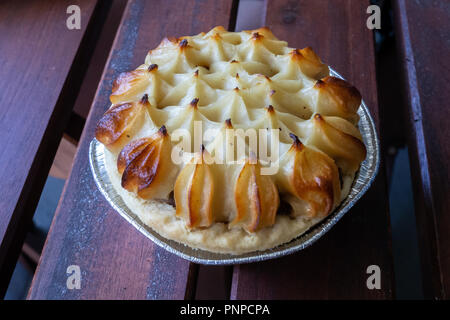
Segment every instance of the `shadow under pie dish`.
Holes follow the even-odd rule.
[[[361,97],[358,90],[329,70],[310,48],[294,49],[278,39],[266,28],[251,31],[228,32],[219,26],[207,33],[176,39],[164,39],[156,49],[150,51],[143,64],[133,71],[121,74],[114,83],[111,96],[112,105],[97,124],[95,145],[91,145],[91,163],[97,183],[110,202],[115,201],[105,189],[113,190],[135,224],[144,232],[151,232],[151,238],[171,251],[186,257],[197,255],[197,262],[207,262],[199,256],[210,257],[256,256],[263,251],[279,252],[312,227],[326,220],[353,203],[367,188],[378,167],[378,146],[373,123],[367,110],[361,110]],[[262,172],[275,163],[248,145],[246,138],[234,136],[233,151],[241,140],[246,150],[230,162],[226,158],[229,130],[252,129],[267,133],[257,135],[258,145],[263,140],[267,141],[270,155],[276,145],[279,157],[275,162],[278,170],[270,175]],[[201,136],[201,148],[192,143],[177,150],[179,141],[172,136],[181,128],[194,136],[195,123],[201,123],[204,132],[213,130],[211,137]],[[365,183],[355,190],[355,175],[361,176],[360,163],[370,161]],[[107,179],[99,178],[99,155],[103,171]],[[173,154],[179,154],[184,161],[173,162]],[[362,131],[361,121],[369,126]]]

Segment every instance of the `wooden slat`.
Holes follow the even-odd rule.
[[[24,239],[26,228],[29,224],[65,125],[84,71],[83,65],[86,36],[84,31],[91,28],[97,2],[84,0],[74,1],[11,1],[0,1],[0,162],[1,166],[0,175],[0,297],[4,294]],[[77,4],[81,9],[81,30],[70,30],[66,27],[67,7],[71,4]]]
[[[124,9],[127,3],[127,0],[106,0],[111,3],[111,6],[95,47],[92,57],[83,82],[73,108],[73,112],[85,120],[87,117],[94,98],[96,93],[97,86],[101,79],[102,72],[107,61],[111,47],[113,43],[117,30],[119,26]],[[81,128],[80,133],[81,136]]]
[[[159,0],[151,1],[131,0],[127,6],[105,70],[84,130],[71,174],[58,208],[29,295],[29,299],[104,299],[152,299],[193,297],[192,285],[195,281],[195,268],[186,261],[159,248],[141,234],[115,212],[108,204],[97,189],[92,177],[88,162],[88,146],[94,135],[94,131],[97,121],[109,106],[109,96],[113,80],[122,72],[136,67],[142,63],[148,50],[156,46],[164,36],[179,36],[208,30],[216,25],[228,26],[234,7],[231,0],[217,1],[201,1],[189,0],[171,1]],[[69,265],[79,265],[82,273],[81,290],[66,290],[66,270]]]
[[[408,133],[416,216],[419,236],[419,245],[421,250],[424,292],[427,298],[449,299],[450,294],[450,174],[449,162],[450,156],[450,131],[449,126],[450,110],[448,106],[450,95],[448,84],[450,80],[450,1],[408,1],[400,0],[395,2],[395,20],[401,63],[403,67],[404,84],[409,115]]]
[[[390,229],[383,167],[381,167],[375,182],[368,192],[359,202],[332,230],[316,243],[302,252],[281,259],[260,263],[236,266],[234,270],[231,295],[231,299],[384,299],[393,297],[393,277],[390,238]],[[302,48],[306,46],[312,46],[321,58],[333,67],[360,90],[377,124],[379,124],[373,38],[372,32],[366,28],[366,11],[369,1],[351,0],[304,0],[298,1],[278,0],[268,2],[266,23],[279,38],[287,40],[291,46]],[[378,265],[381,270],[381,290],[369,290],[366,285],[367,277],[366,270],[369,265]]]

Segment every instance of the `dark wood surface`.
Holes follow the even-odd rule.
[[[260,263],[234,266],[231,299],[393,299],[393,274],[390,237],[390,227],[384,169],[382,164],[375,182],[365,196],[326,235],[312,246],[296,254],[283,258]],[[320,0],[312,1],[304,0],[298,1],[280,0],[269,1],[266,13],[266,25],[270,27],[276,36],[289,42],[290,46],[302,47],[311,46],[325,62],[333,67],[360,90],[378,126],[380,122],[378,109],[373,34],[366,26],[368,1],[352,0],[340,0],[332,1]],[[369,265],[378,265],[381,270],[381,290],[369,290],[366,285],[367,277],[366,270]]]
[[[411,1],[399,0],[394,2],[396,27],[400,56],[400,63],[403,67],[404,85],[407,101],[409,120],[407,131],[409,135],[409,149],[416,215],[419,237],[419,245],[421,250],[424,291],[427,298],[449,299],[450,295],[450,190],[449,182],[450,136],[449,122],[450,112],[448,105],[450,98],[449,86],[450,78],[450,1]]]
[[[127,6],[106,67],[85,127],[71,173],[60,202],[36,273],[29,294],[29,299],[154,299],[189,298],[194,297],[194,284],[198,267],[159,248],[133,228],[112,209],[97,189],[90,171],[88,161],[88,146],[93,137],[96,123],[105,110],[109,107],[109,98],[112,82],[119,73],[135,68],[142,63],[148,50],[156,46],[164,36],[178,36],[197,33],[219,25],[227,27],[233,24],[235,8],[231,0],[217,1],[197,1],[193,0],[175,1],[147,1],[140,0],[129,2]],[[82,277],[80,290],[67,290],[66,285],[67,276],[66,270],[69,265],[80,265]]]
[[[91,62],[88,68],[72,111],[78,116],[85,120],[87,117],[99,83],[102,73],[110,52],[117,30],[119,26],[124,9],[127,3],[127,0],[106,0],[111,3],[111,7],[106,18],[91,58]],[[72,120],[71,122],[77,122]]]
[[[0,162],[1,166],[0,175],[0,297],[4,294],[18,256],[25,234],[38,200],[64,128],[73,105],[71,101],[75,95],[83,69],[83,42],[86,41],[85,32],[91,24],[98,1],[0,1],[0,94]],[[70,4],[78,4],[81,9],[81,30],[69,30],[66,26],[67,15],[66,10]],[[73,71],[72,66],[77,66],[78,70]]]

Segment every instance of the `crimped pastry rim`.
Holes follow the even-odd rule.
[[[367,155],[356,175],[349,194],[333,212],[323,220],[314,225],[302,234],[288,242],[274,248],[262,251],[255,251],[238,255],[212,252],[200,249],[195,249],[172,240],[166,239],[141,221],[128,207],[109,181],[109,177],[104,162],[104,146],[94,138],[91,142],[89,150],[90,165],[96,184],[111,206],[123,217],[142,233],[159,246],[176,255],[195,263],[211,265],[226,265],[248,263],[267,260],[291,254],[310,246],[327,232],[362,196],[368,189],[375,178],[378,171],[380,158],[379,145],[375,124],[363,99],[357,113],[360,117],[359,126],[367,151]],[[329,67],[330,75],[346,80],[330,67]]]

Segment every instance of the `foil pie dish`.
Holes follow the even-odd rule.
[[[105,157],[105,146],[94,138],[91,142],[89,150],[90,165],[94,179],[100,191],[109,203],[118,213],[143,234],[159,246],[172,253],[194,263],[210,265],[228,265],[263,261],[288,255],[301,250],[311,245],[321,237],[336,224],[339,219],[352,208],[355,203],[361,198],[371,185],[376,176],[379,166],[380,159],[379,142],[374,122],[364,100],[357,112],[360,118],[358,124],[367,152],[366,159],[362,162],[359,170],[356,175],[348,195],[334,211],[323,220],[298,237],[289,242],[268,250],[251,252],[237,255],[211,252],[199,249],[195,249],[164,237],[142,222],[136,214],[130,209],[112,184],[106,168]],[[330,75],[343,79],[337,72],[330,68]]]

